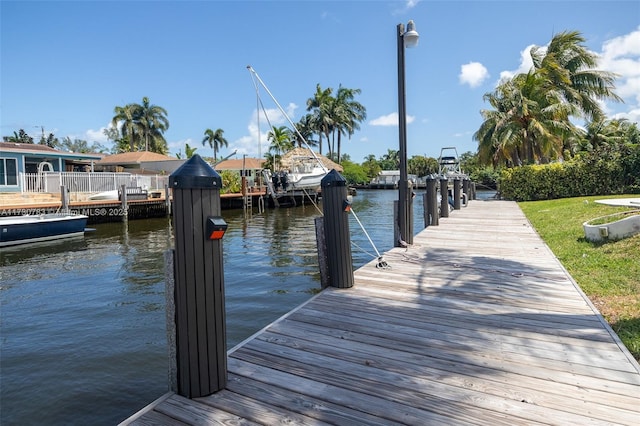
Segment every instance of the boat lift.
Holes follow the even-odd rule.
[[[448,197],[450,206],[453,207],[456,202],[455,200],[454,179],[464,180],[468,179],[468,175],[462,171],[460,161],[456,147],[442,147],[438,160],[439,168],[439,175],[448,180],[447,190],[447,194],[440,194],[440,197]],[[462,205],[466,206],[468,202],[468,195],[464,192],[460,194]]]

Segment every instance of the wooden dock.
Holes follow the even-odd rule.
[[[129,199],[125,209],[120,200],[92,200],[70,201],[68,207],[70,212],[89,216],[88,224],[121,221],[125,219],[143,219],[170,215],[171,198],[168,204],[163,193],[159,195],[143,199]],[[19,216],[28,214],[33,215],[58,212],[62,209],[62,203],[59,198],[40,202],[27,202],[14,203],[4,200],[0,203],[0,216]],[[222,209],[243,209],[243,194],[232,193],[220,195]],[[259,198],[267,195],[263,190],[249,193],[248,195],[251,200],[251,205],[259,206]]]
[[[170,392],[122,423],[126,425],[287,424],[340,424],[344,425],[435,424],[458,425],[479,424],[640,425],[640,367],[533,229],[515,202],[501,201],[474,201],[418,234],[410,248],[394,248],[383,255],[391,269],[377,269],[375,260],[356,271],[353,289],[327,289],[228,352],[228,388],[210,396],[191,400]]]

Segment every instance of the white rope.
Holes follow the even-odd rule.
[[[353,215],[359,225],[372,246],[376,253],[378,262],[375,268],[383,269],[387,269],[391,267],[384,261],[382,256],[377,249],[375,245],[364,227],[357,216],[352,207],[350,211]]]

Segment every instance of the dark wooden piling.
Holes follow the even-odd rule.
[[[439,223],[438,213],[437,190],[436,179],[432,176],[428,176],[426,180],[426,184],[425,203],[424,215],[425,219],[425,227],[432,225],[436,227]]]
[[[349,229],[347,191],[346,180],[334,169],[325,176],[321,182],[323,201],[324,230],[330,286],[340,288],[349,288],[353,286],[353,265]]]
[[[320,272],[321,282],[321,286],[323,289],[330,286],[329,273],[327,255],[327,251],[325,235],[324,224],[324,217],[318,217],[314,219],[315,226],[316,236],[318,256],[318,263]]]
[[[448,179],[445,177],[441,177],[440,182],[441,205],[440,210],[440,217],[449,217],[448,183]]]
[[[454,210],[460,210],[461,206],[461,179],[456,177],[453,181],[453,198]]]
[[[173,222],[175,238],[175,297],[177,393],[188,398],[205,396],[225,388],[227,381],[226,341],[223,262],[222,257],[222,239],[210,240],[211,230],[207,228],[211,218],[220,218],[220,198],[221,178],[197,153],[171,175],[169,181],[173,191]]]
[[[69,193],[66,187],[67,186],[62,185],[60,186],[61,196],[61,210],[66,213],[69,212]]]
[[[128,219],[128,199],[127,194],[126,185],[121,185],[120,194],[122,221],[127,221]]]
[[[462,185],[462,189],[464,200],[464,204],[465,206],[469,203],[467,202],[472,199],[471,196],[471,188],[470,179],[467,177],[463,180]]]
[[[165,185],[164,189],[165,195],[166,214],[168,217],[171,216],[171,194],[170,189],[168,185]]]

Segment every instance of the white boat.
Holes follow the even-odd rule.
[[[118,200],[119,198],[119,191],[117,190],[109,190],[111,191],[106,191],[95,194],[88,197],[88,199],[92,201],[105,200]]]
[[[459,158],[456,147],[442,147],[440,155],[438,159],[439,169],[439,174],[442,176],[452,178],[465,176],[466,175],[462,172]]]
[[[292,159],[292,168],[287,173],[288,182],[291,188],[295,190],[310,189],[316,189],[320,187],[321,180],[327,175],[328,171],[317,158],[310,157],[297,157]]]
[[[88,216],[68,213],[50,213],[46,214],[0,217],[0,247],[65,238],[80,236],[84,234]]]
[[[307,156],[294,156],[291,163],[286,170],[282,170],[273,174],[269,174],[270,181],[273,187],[270,191],[273,197],[281,189],[285,192],[289,190],[304,190],[319,189],[322,179],[330,172],[310,147],[304,137],[299,131],[294,123],[269,90],[257,73],[250,65],[246,67],[255,79],[254,83],[259,104],[262,105],[265,118],[269,121],[269,117],[259,96],[258,83],[264,88],[278,108],[283,116],[289,123],[292,129],[297,135],[302,143],[311,154]],[[271,128],[275,127],[269,122]]]

